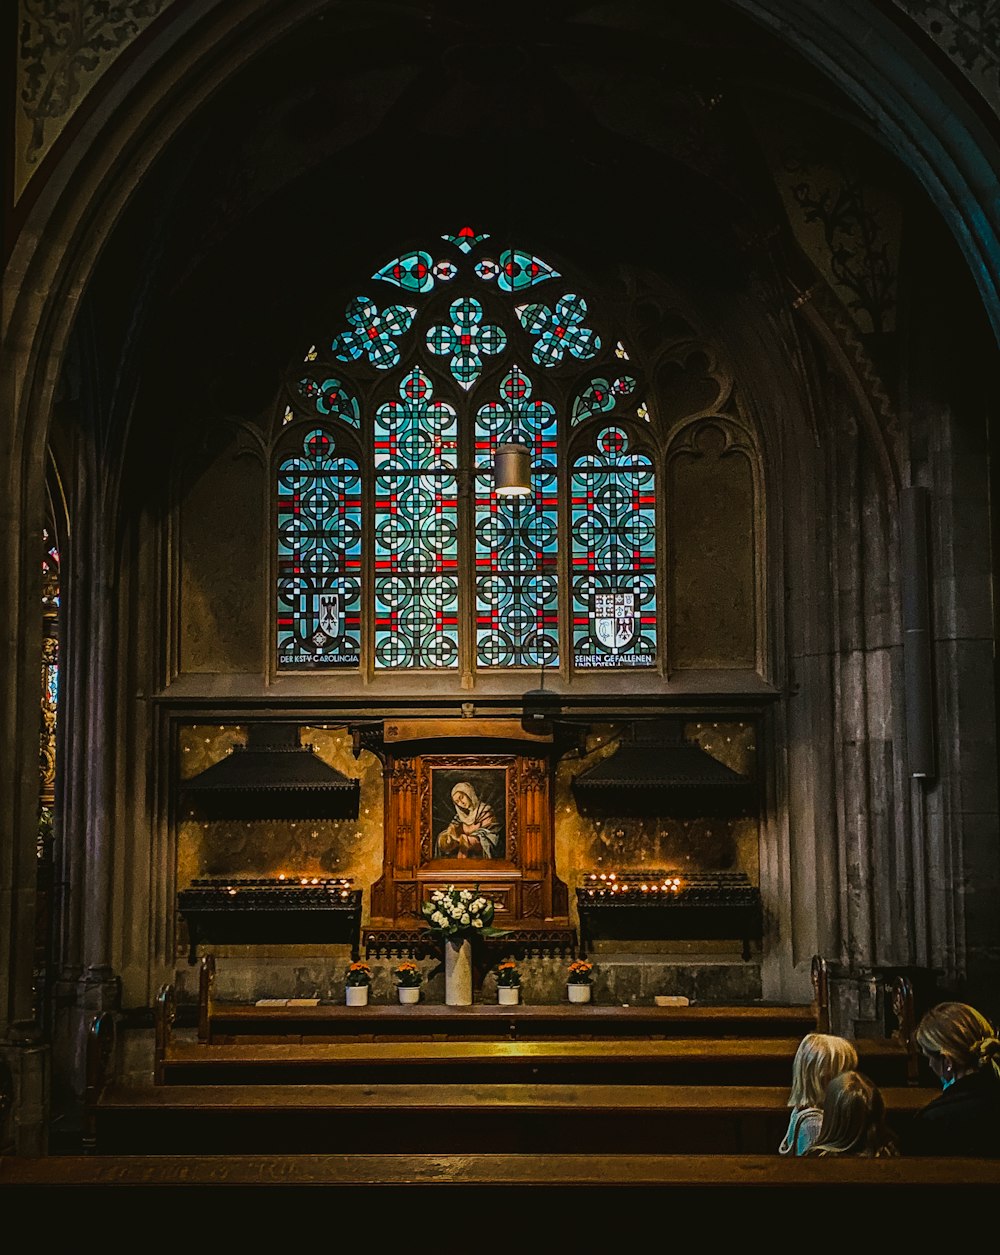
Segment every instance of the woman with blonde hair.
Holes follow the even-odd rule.
[[[806,1153],[810,1157],[848,1156],[867,1157],[890,1157],[899,1154],[894,1133],[887,1127],[884,1099],[878,1087],[866,1075],[851,1069],[831,1079],[824,1102],[822,1122],[818,1137]]]
[[[940,1081],[943,1091],[914,1117],[903,1149],[908,1153],[923,1155],[959,1155],[991,1158],[1000,1156],[1000,1040],[994,1027],[978,1010],[962,1002],[942,1002],[923,1015],[915,1033],[915,1042],[926,1057],[932,1071]]]
[[[793,1060],[791,1088],[787,1104],[792,1110],[787,1130],[779,1148],[779,1154],[801,1156],[816,1139],[822,1122],[824,1098],[830,1081],[841,1072],[857,1068],[858,1058],[856,1050],[852,1043],[843,1037],[821,1033],[809,1033],[801,1040]]]

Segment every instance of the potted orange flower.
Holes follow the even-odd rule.
[[[413,960],[403,960],[396,968],[394,973],[399,1001],[404,1004],[414,1004],[419,1001],[421,984],[423,979],[421,970]]]
[[[360,1006],[367,1005],[369,998],[369,988],[372,976],[372,969],[366,962],[358,960],[351,963],[347,971],[345,979],[345,993],[347,1005]]]
[[[521,977],[517,964],[513,959],[507,959],[500,962],[496,969],[496,979],[498,1002],[502,1005],[516,1005],[519,1001]]]
[[[593,964],[585,960],[577,959],[570,964],[567,976],[567,987],[568,997],[571,1002],[583,1003],[591,1001],[591,985],[593,969]]]

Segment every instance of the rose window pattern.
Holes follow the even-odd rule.
[[[333,310],[329,335],[313,344],[288,379],[281,403],[276,460],[276,663],[278,671],[350,669],[371,674],[439,669],[469,675],[506,668],[528,670],[568,664],[582,670],[651,667],[657,665],[656,489],[649,406],[640,365],[631,359],[620,329],[602,317],[601,299],[530,250],[496,241],[488,232],[465,226],[428,246],[404,251],[373,269]],[[526,444],[531,464],[530,493],[516,498],[496,495],[491,467],[500,444]]]

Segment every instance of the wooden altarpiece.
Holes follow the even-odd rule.
[[[528,733],[517,721],[467,718],[384,721],[377,738],[370,727],[360,743],[378,753],[384,763],[385,827],[382,875],[372,884],[370,925],[364,934],[367,953],[419,952],[423,925],[421,906],[435,890],[449,885],[478,887],[496,903],[495,926],[509,931],[507,945],[512,951],[548,950],[564,953],[575,948],[575,931],[569,925],[567,887],[555,873],[552,783],[553,736]],[[451,852],[442,836],[455,814],[453,790],[469,790],[490,809],[493,825],[489,855]]]

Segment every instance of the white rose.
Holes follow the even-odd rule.
[[[448,922],[446,917],[441,911],[435,911],[431,917],[433,923],[439,926],[443,926]]]
[[[482,919],[477,918],[472,921],[472,926],[476,928],[482,928],[483,924]]]
[[[470,916],[466,913],[461,916],[460,922],[463,926],[467,926],[471,923]]]
[[[460,893],[459,897],[463,902],[467,902],[472,899],[473,895],[470,890],[463,889]]]

